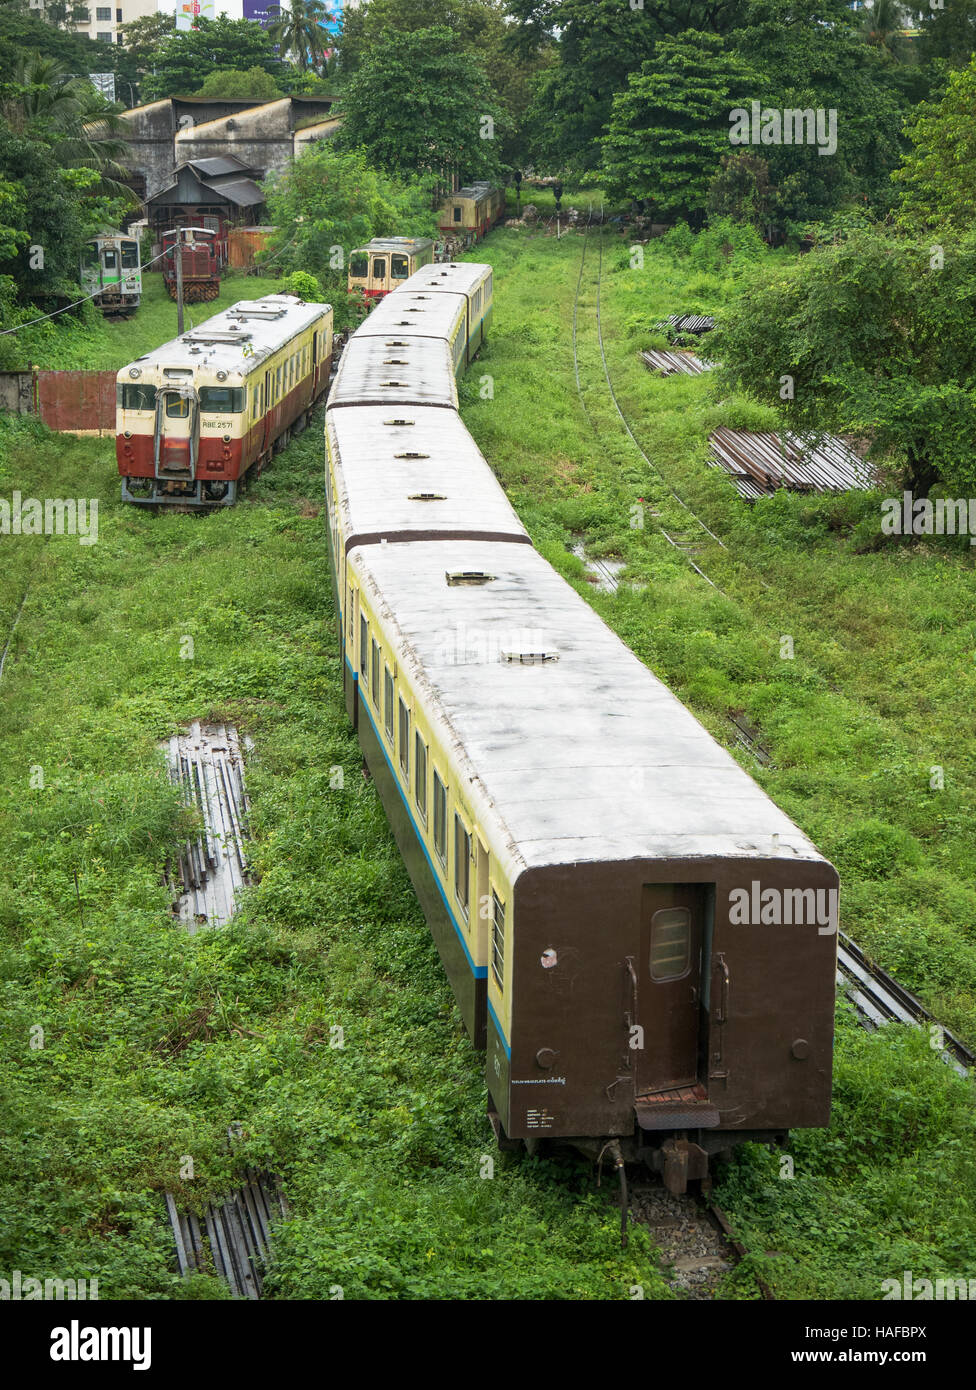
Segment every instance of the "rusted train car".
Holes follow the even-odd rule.
[[[481,267],[429,267],[393,293],[348,344],[326,411],[326,484],[329,536],[347,706],[473,1042],[485,1050],[490,1116],[501,1144],[565,1141],[595,1156],[607,1148],[619,1167],[636,1159],[661,1172],[672,1192],[707,1176],[710,1158],[744,1140],[783,1141],[790,1128],[826,1125],[830,1110],[838,881],[835,869],[735,761],[533,548],[524,528],[457,414],[456,372],[473,355],[470,336],[459,354],[449,335],[458,318],[472,323],[471,287]]]
[[[333,311],[328,304],[308,303],[290,295],[272,295],[256,301],[241,301],[178,338],[129,364],[118,373],[116,454],[124,500],[140,505],[176,505],[203,508],[232,505],[249,470],[262,467],[293,432],[304,427],[329,384],[333,346]]]

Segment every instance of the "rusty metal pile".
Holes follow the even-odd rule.
[[[712,368],[713,364],[698,357],[693,351],[662,351],[650,349],[641,352],[641,357],[650,370],[664,377],[679,374],[697,375]]]
[[[690,314],[672,315],[655,326],[656,329],[681,333],[701,334],[710,331],[714,328],[715,320],[713,316],[707,316]]]
[[[729,474],[741,495],[751,502],[784,487],[798,492],[836,492],[855,489],[866,490],[876,485],[875,471],[853,450],[836,436],[802,437],[791,433],[753,432],[722,428],[710,435],[711,466],[720,468]]]
[[[177,865],[167,865],[167,882],[175,893],[174,913],[192,935],[202,926],[218,926],[229,921],[234,912],[236,896],[247,881],[248,867],[244,844],[249,807],[243,782],[243,749],[233,726],[202,724],[195,720],[189,732],[172,737],[164,746],[172,782],[181,786],[185,803],[197,812],[200,832],[185,841]]]

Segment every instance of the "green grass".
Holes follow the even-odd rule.
[[[99,543],[86,549],[70,538],[5,538],[0,603],[3,639],[30,580],[0,692],[0,1037],[0,1266],[37,1277],[98,1277],[101,1298],[221,1297],[216,1280],[179,1281],[161,1193],[169,1188],[198,1203],[227,1190],[245,1162],[281,1173],[293,1216],[277,1238],[272,1297],[401,1297],[629,1299],[631,1285],[668,1297],[644,1232],[621,1252],[614,1192],[595,1190],[587,1165],[499,1156],[486,1118],[482,1059],[468,1044],[435,951],[343,711],[321,512],[322,418],[293,443],[236,508],[208,516],[149,516],[120,504],[111,443],[56,437],[31,422],[1,422],[0,494],[97,496],[100,503]],[[247,776],[253,803],[255,884],[231,927],[190,938],[173,924],[159,872],[180,838],[181,810],[163,773],[156,741],[193,717],[234,720],[258,746]],[[225,1130],[237,1120],[244,1134],[232,1157]],[[329,1046],[334,1024],[344,1029],[344,1048]],[[180,659],[186,635],[194,637],[194,659]],[[191,1155],[194,1180],[179,1177]]]

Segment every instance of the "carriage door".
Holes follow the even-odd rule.
[[[199,433],[199,413],[197,395],[190,383],[180,386],[162,387],[157,390],[155,433],[155,476],[176,479],[192,479],[195,475],[197,448]]]
[[[371,261],[371,276],[369,284],[370,290],[376,293],[386,293],[390,287],[387,283],[387,262],[385,256],[372,256]]]
[[[702,959],[708,884],[645,884],[642,890],[640,938],[640,953],[636,964],[637,986],[637,1022],[643,1030],[643,1047],[636,1049],[636,1091],[638,1095],[691,1085],[697,1082],[701,1009]]]

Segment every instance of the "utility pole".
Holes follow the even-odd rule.
[[[216,233],[207,229],[187,226],[170,229],[163,233],[163,237],[174,236],[176,239],[171,249],[175,258],[174,262],[176,275],[178,336],[182,336],[184,332],[184,307],[183,254],[184,245],[188,249],[195,249],[194,237],[214,237]],[[184,233],[190,234],[191,240],[184,242]]]

